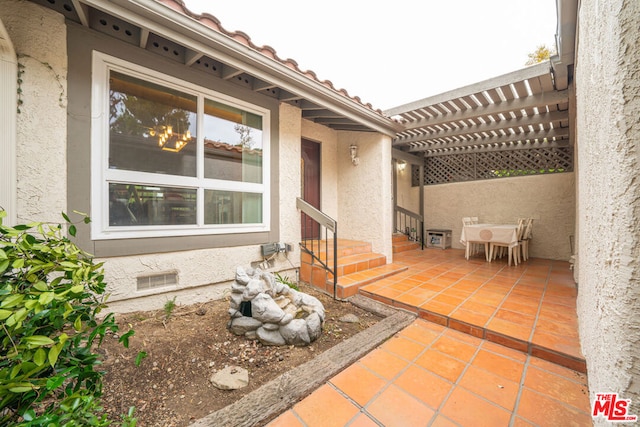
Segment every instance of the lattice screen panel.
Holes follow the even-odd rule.
[[[425,158],[424,179],[425,185],[459,182],[529,175],[568,172],[573,171],[573,152],[570,146],[560,148],[543,148],[519,150],[446,155]],[[412,169],[412,186],[419,186],[419,168],[415,165]]]

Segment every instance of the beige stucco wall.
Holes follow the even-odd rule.
[[[62,218],[59,213],[66,210],[66,116],[66,76],[67,72],[66,29],[62,15],[28,1],[12,0],[3,0],[0,9],[0,17],[14,46],[22,72],[20,85],[22,104],[16,119],[17,137],[16,141],[17,199],[17,222],[21,223],[35,220],[60,222]]]
[[[292,262],[298,267],[300,259],[299,252],[297,245],[300,241],[301,231],[300,216],[296,207],[296,198],[300,197],[301,187],[301,175],[300,170],[301,148],[300,137],[302,125],[301,120],[301,110],[283,102],[280,106],[279,161],[279,190],[280,200],[279,205],[280,241],[294,245],[294,252],[289,254]]]
[[[580,222],[578,254],[580,258],[578,308],[581,343],[587,363],[590,393],[603,392],[618,392],[623,398],[632,400],[630,414],[640,415],[640,229],[640,195],[638,142],[640,138],[640,51],[636,48],[640,42],[640,3],[634,0],[613,0],[609,1],[583,0],[579,12],[578,48],[575,74],[577,109],[579,175]],[[598,425],[609,425],[599,420]]]
[[[388,262],[392,262],[392,249],[391,245],[392,227],[392,184],[391,161],[391,138],[375,133],[339,132],[337,156],[337,162],[339,174],[338,178],[339,224],[339,236],[372,243],[373,251],[386,255]],[[359,165],[355,166],[351,163],[350,152],[350,147],[353,143],[358,146]]]
[[[63,16],[27,1],[6,0],[0,9],[0,17],[5,25],[24,68],[22,78],[23,104],[17,118],[18,221],[60,221],[60,212],[67,210],[67,120],[66,89],[67,85],[66,30]],[[215,248],[125,256],[116,256],[97,260],[105,262],[105,278],[108,284],[110,310],[120,312],[157,308],[176,295],[178,304],[190,304],[221,297],[233,279],[236,266],[258,265],[262,260],[259,244],[226,248]],[[279,234],[274,240],[292,244],[294,250],[285,257],[284,253],[277,257],[270,269],[295,276],[294,270],[299,264],[300,216],[295,204],[296,197],[300,196],[300,146],[301,135],[322,144],[322,208],[330,215],[339,220],[339,191],[338,132],[302,119],[300,109],[282,103],[279,108],[278,146],[273,155],[278,157],[278,170],[271,172],[277,176],[272,192],[279,195],[276,200]],[[137,277],[168,273],[177,273],[178,282],[176,286],[137,291]],[[379,226],[384,215],[377,212],[358,225],[366,229]],[[380,236],[369,239],[374,233],[356,233],[357,237],[374,241],[375,248],[382,248]],[[366,168],[359,168],[358,180],[371,181],[373,191],[380,180],[369,180]],[[382,151],[379,141],[371,140],[371,145]],[[380,198],[374,194],[373,201]]]
[[[303,119],[302,124],[302,137],[321,144],[321,210],[338,222],[338,237],[343,238],[370,242],[374,251],[386,255],[390,263],[392,259],[391,236],[391,175],[390,138],[376,133],[369,133],[336,131],[324,126]],[[361,162],[357,167],[351,163],[349,146],[352,144],[358,145],[358,156]]]
[[[411,185],[411,164],[406,164],[403,170],[397,170],[397,202],[398,206],[416,213],[420,213],[419,204],[419,186],[413,187]]]
[[[559,174],[506,178],[459,183],[425,186],[425,228],[440,228],[452,230],[452,248],[463,248],[459,241],[462,228],[461,217],[478,216],[481,223],[517,223],[517,218],[534,217],[533,238],[530,244],[530,256],[549,259],[569,260],[571,253],[569,236],[574,234],[575,207],[574,173]]]

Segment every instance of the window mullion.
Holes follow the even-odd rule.
[[[204,176],[204,128],[203,124],[204,120],[204,97],[199,94],[197,104],[196,132],[197,156],[197,178],[199,183],[197,193],[197,222],[198,226],[204,226],[204,190],[203,186]]]
[[[169,175],[132,171],[112,169],[107,169],[104,174],[106,182],[119,182],[137,184],[159,185],[177,187],[187,187],[194,188],[198,187],[200,182],[197,178],[173,175]]]

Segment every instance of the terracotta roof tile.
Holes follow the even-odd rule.
[[[334,91],[352,100],[357,103],[377,112],[382,115],[381,109],[374,109],[371,104],[362,102],[358,96],[351,97],[345,88],[337,89],[330,80],[319,80],[316,73],[310,70],[303,71],[299,67],[296,61],[292,59],[283,59],[278,56],[275,49],[267,45],[263,46],[258,46],[253,43],[248,35],[241,31],[232,32],[225,29],[217,18],[209,13],[197,14],[189,10],[182,0],[154,0],[165,5],[176,11],[192,18],[204,25],[237,41],[271,59],[275,60],[306,77],[317,82]]]

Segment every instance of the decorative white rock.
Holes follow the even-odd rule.
[[[287,344],[284,338],[279,331],[275,330],[268,330],[261,326],[256,332],[257,337],[260,342],[265,345],[281,346]]]
[[[251,301],[251,305],[252,317],[262,322],[273,323],[277,323],[284,317],[285,313],[271,297],[265,293],[258,293]]]
[[[261,321],[251,317],[241,316],[239,317],[234,317],[229,324],[229,328],[231,332],[237,335],[245,335],[245,333],[249,331],[256,330],[263,325]]]
[[[229,312],[231,319],[228,325],[231,332],[237,335],[243,335],[251,339],[257,339],[266,345],[295,345],[299,346],[308,345],[320,337],[325,314],[324,308],[321,302],[315,297],[295,290],[277,281],[272,273],[238,267],[236,273],[236,280],[232,285],[232,292],[230,298],[230,308]],[[240,310],[240,302],[244,304],[250,302],[251,310],[249,315],[244,309]]]

